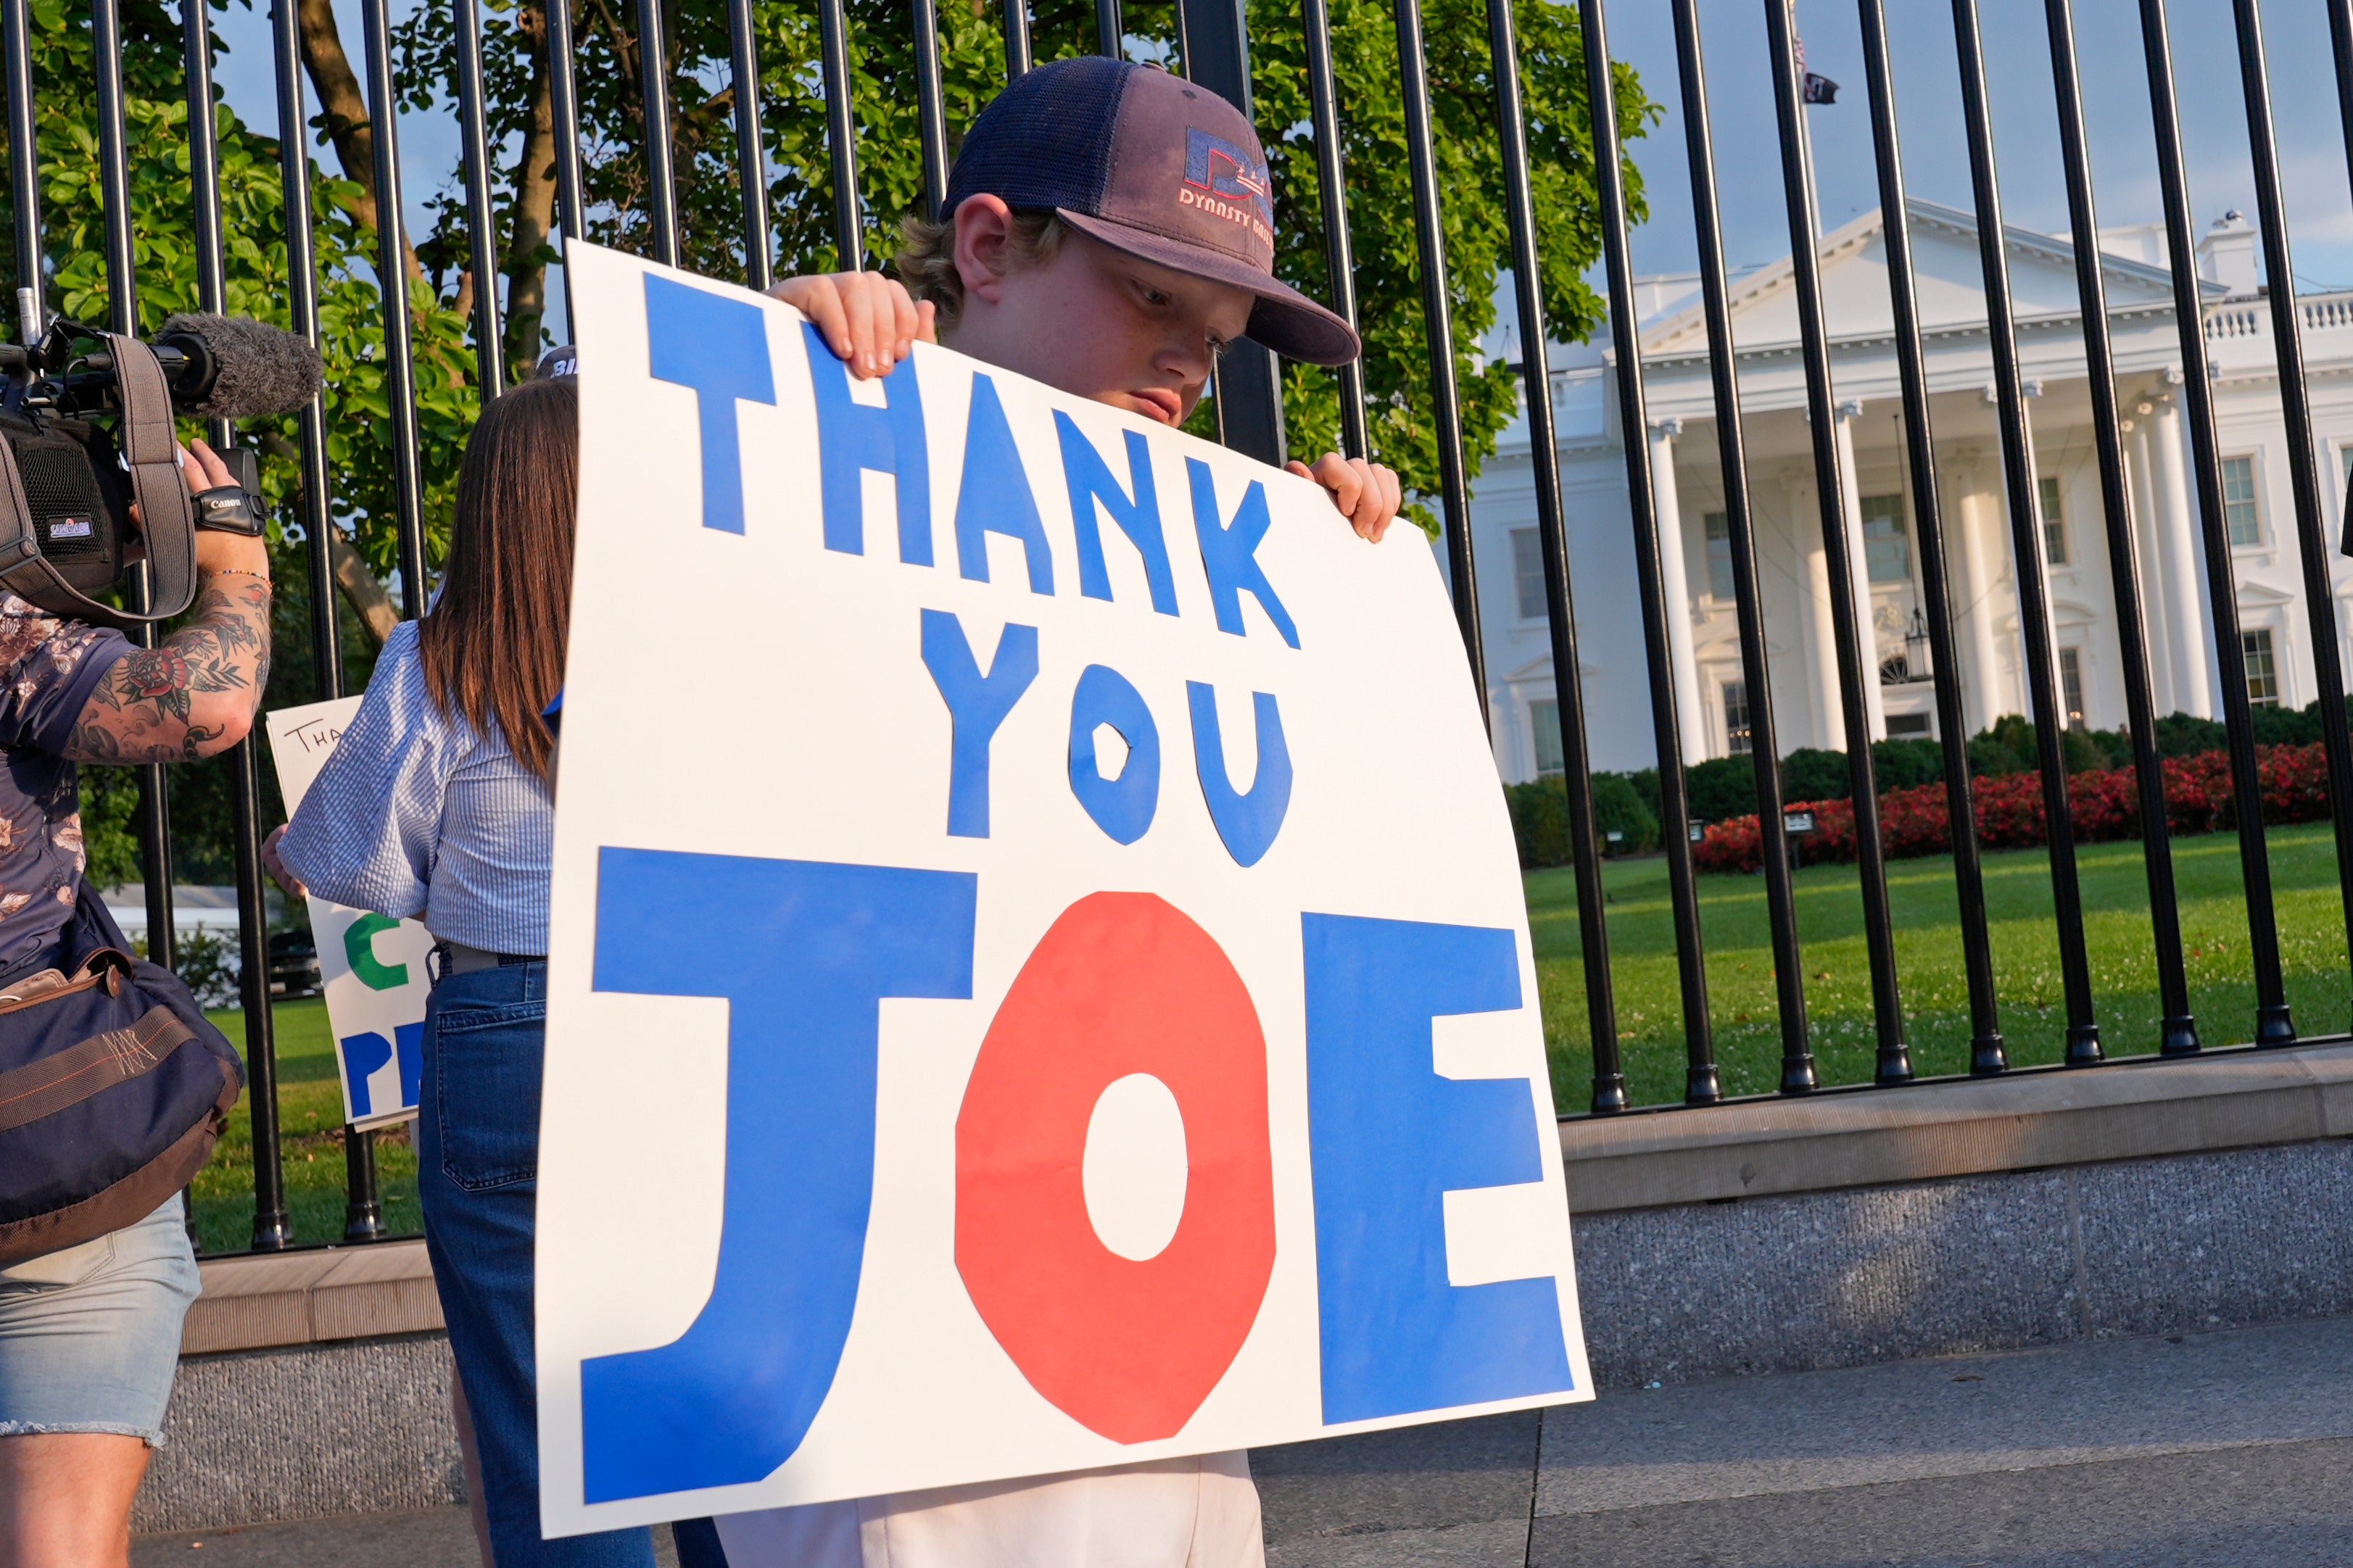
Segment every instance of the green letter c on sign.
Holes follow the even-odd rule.
[[[353,973],[370,988],[380,991],[401,988],[408,983],[408,967],[404,963],[385,964],[376,957],[372,942],[377,934],[395,929],[400,923],[395,918],[371,911],[358,918],[344,932],[344,949]]]

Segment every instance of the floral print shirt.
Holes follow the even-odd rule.
[[[0,974],[8,973],[51,946],[71,918],[85,862],[76,765],[62,754],[93,691],[109,669],[133,646],[119,631],[63,619],[0,589]]]

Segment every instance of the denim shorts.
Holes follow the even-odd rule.
[[[132,1436],[159,1447],[181,1346],[183,1320],[202,1282],[183,1220],[182,1199],[175,1194],[143,1220],[90,1241],[0,1268],[0,1436],[90,1433]]]

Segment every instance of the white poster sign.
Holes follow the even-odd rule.
[[[881,383],[855,384],[787,306],[578,243],[567,251],[581,366],[581,499],[557,822],[536,1259],[543,1520],[550,1534],[1236,1448],[1588,1397],[1532,952],[1512,837],[1453,617],[1427,549],[1358,541],[1317,487],[1155,424],[927,346]]]
[[[313,896],[307,900],[348,1121],[364,1130],[408,1119],[417,1112],[423,1025],[430,986],[426,963],[433,940],[420,922],[350,908]],[[291,816],[363,700],[356,696],[274,710],[265,717],[287,815]]]

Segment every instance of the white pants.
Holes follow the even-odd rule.
[[[1030,1479],[996,1482],[718,1517],[715,1521],[731,1568],[1264,1568],[1260,1505],[1244,1451],[1236,1451]]]

